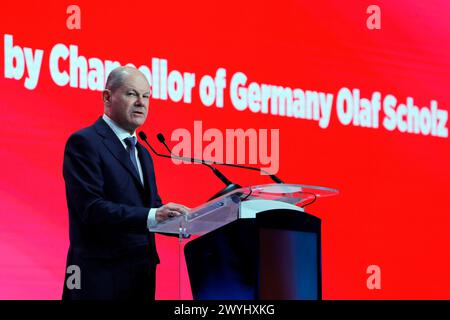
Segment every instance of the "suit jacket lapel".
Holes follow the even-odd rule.
[[[104,121],[101,117],[94,125],[98,133],[104,138],[103,142],[107,148],[113,155],[129,172],[140,186],[143,190],[144,187],[141,182],[140,178],[137,172],[132,163],[128,153],[116,135],[108,125]],[[144,178],[145,180],[145,173]]]

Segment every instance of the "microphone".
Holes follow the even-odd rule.
[[[146,143],[151,150],[152,152],[158,156],[166,158],[171,158],[170,156],[163,154],[159,154],[149,143],[147,139],[147,135],[142,131],[138,133],[139,137]]]
[[[231,181],[216,168],[212,166],[204,161],[193,158],[184,157],[173,154],[166,144],[164,143],[166,147],[171,155],[167,155],[158,153],[150,144],[147,139],[146,135],[142,130],[138,134],[141,139],[146,143],[154,154],[161,157],[168,158],[172,159],[173,158],[181,160],[199,163],[204,165],[211,169],[216,176],[227,186],[215,194],[207,201],[209,201],[237,189],[239,189],[242,187],[240,185],[232,183]],[[158,139],[160,139],[159,136],[158,134]]]
[[[216,162],[205,160],[199,160],[195,162],[200,161],[205,164],[214,164],[226,166],[234,167],[251,170],[256,171],[260,172],[258,173],[263,173],[269,176],[272,180],[278,184],[283,184],[284,182],[279,178],[276,175],[270,174],[266,171],[260,168],[258,168],[247,166],[235,164],[224,163]],[[175,156],[167,145],[165,141],[165,137],[162,133],[158,133],[157,136],[158,140],[164,145],[169,152],[171,154]]]

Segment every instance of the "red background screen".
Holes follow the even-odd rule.
[[[92,124],[104,111],[100,91],[55,84],[48,59],[56,44],[76,45],[81,56],[151,67],[153,57],[167,60],[168,70],[195,73],[196,84],[190,103],[151,98],[148,120],[143,127],[152,143],[162,151],[154,135],[162,131],[171,145],[170,136],[175,129],[184,128],[193,133],[194,121],[202,121],[203,129],[279,129],[279,176],[287,182],[336,188],[341,191],[337,197],[320,199],[306,210],[322,219],[323,299],[450,299],[450,293],[450,191],[450,148],[448,136],[388,130],[383,124],[383,101],[389,94],[398,100],[390,110],[394,112],[411,97],[415,106],[431,110],[433,100],[441,115],[447,114],[450,104],[450,4],[446,1],[375,1],[381,11],[381,29],[371,30],[367,27],[369,1],[286,1],[181,1],[177,2],[153,1],[79,1],[81,28],[72,30],[67,27],[69,1],[21,2],[3,1],[0,5],[0,160],[0,299],[61,299],[68,242],[68,218],[62,169],[64,144],[72,132]],[[317,121],[235,109],[230,97],[230,81],[238,71],[247,75],[247,85],[252,82],[333,94],[329,124],[323,129]],[[163,201],[182,203],[192,207],[199,205],[222,187],[221,183],[203,167],[196,165],[175,165],[169,161],[154,157],[158,188]],[[374,92],[381,93],[380,123],[377,128],[347,124],[339,118],[336,105],[341,88],[358,89],[361,98],[371,99]],[[176,238],[156,236],[161,262],[157,276],[157,299],[178,299],[178,243]],[[5,34],[20,48],[41,49],[43,54],[38,81],[32,90],[25,86],[27,71],[16,79],[6,75]],[[226,84],[223,107],[205,106],[199,97],[199,82],[204,75],[214,78],[218,68],[226,69]],[[241,185],[271,183],[267,176],[226,167],[222,172]],[[381,271],[381,289],[371,291],[367,286],[369,265],[379,266]],[[69,62],[60,61],[59,71],[69,70]]]

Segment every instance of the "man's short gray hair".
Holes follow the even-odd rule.
[[[113,92],[117,89],[122,86],[124,81],[123,80],[125,75],[129,74],[131,73],[127,70],[131,67],[125,67],[121,66],[123,67],[118,67],[111,71],[108,77],[105,85],[105,89],[109,89]]]

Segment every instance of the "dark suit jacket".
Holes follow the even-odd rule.
[[[156,265],[159,261],[155,245],[154,234],[147,231],[147,221],[150,208],[160,207],[162,203],[157,191],[153,164],[150,154],[139,142],[136,146],[144,177],[143,186],[126,150],[110,127],[100,118],[91,126],[74,133],[67,142],[64,155],[63,173],[65,181],[69,220],[70,245],[66,265],[78,265],[81,271],[81,289],[68,289],[65,281],[63,299],[101,299],[144,298],[154,297],[154,282]]]

